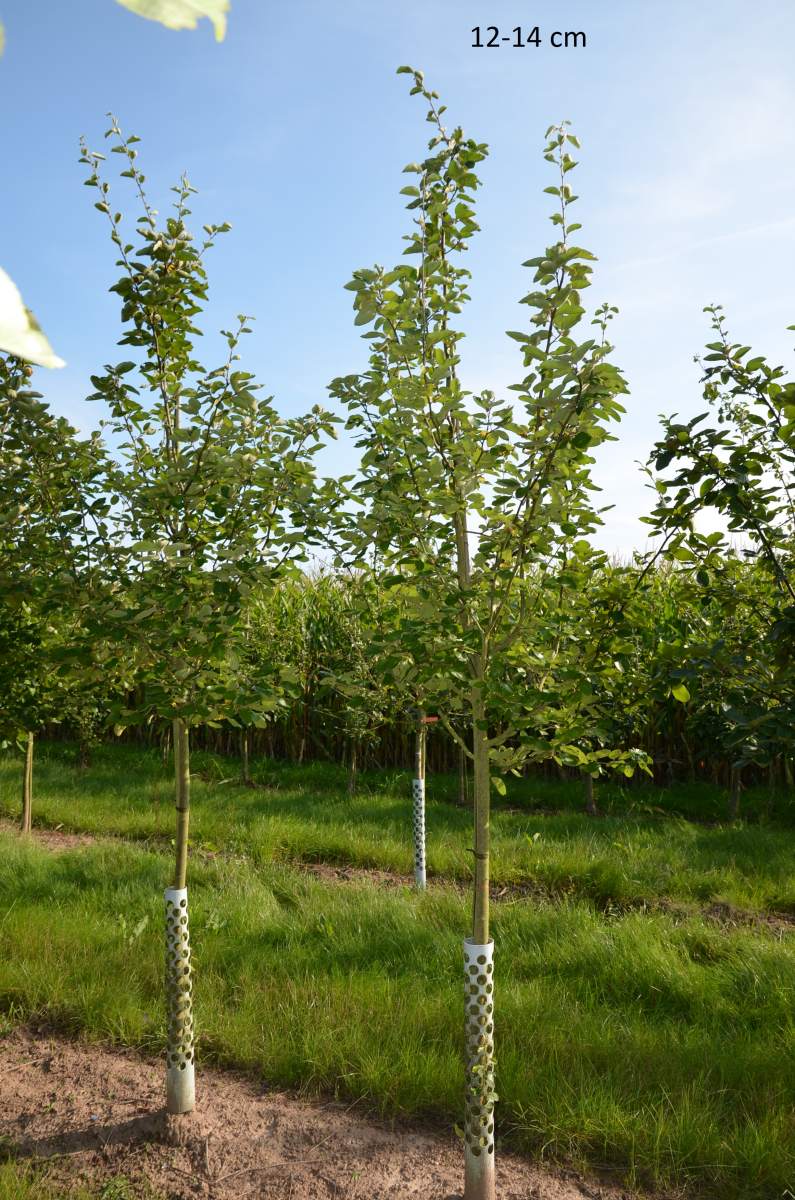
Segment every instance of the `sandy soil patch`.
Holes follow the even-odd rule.
[[[59,1184],[82,1180],[97,1184],[122,1175],[144,1196],[148,1188],[168,1200],[227,1200],[260,1197],[266,1200],[456,1200],[461,1196],[462,1154],[455,1137],[372,1122],[341,1103],[312,1104],[230,1072],[203,1070],[198,1074],[197,1111],[189,1117],[167,1118],[163,1109],[163,1070],[160,1063],[129,1052],[68,1040],[40,1031],[17,1029],[0,1040],[0,1138],[15,1156],[49,1164]],[[512,1155],[499,1155],[499,1200],[628,1200],[627,1193],[580,1179],[572,1173],[550,1173]]]

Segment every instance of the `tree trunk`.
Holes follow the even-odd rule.
[[[352,739],[350,745],[350,756],[348,770],[348,783],[347,790],[349,796],[353,796],[356,792],[357,788],[358,749],[358,744],[356,739]]]
[[[415,886],[422,891],[426,888],[426,835],[425,812],[425,766],[427,727],[423,722],[424,712],[419,710],[417,716],[417,725],[415,735],[415,776],[413,780],[413,817]]]
[[[728,810],[730,820],[738,820],[740,811],[740,794],[742,789],[741,768],[732,766],[731,770],[730,781],[730,792]]]
[[[29,731],[26,738],[26,744],[25,759],[23,771],[22,798],[21,831],[24,835],[32,832],[32,804],[33,780],[34,733]]]
[[[490,770],[488,738],[482,686],[483,666],[481,656],[477,655],[473,664],[475,677],[472,695],[472,726],[474,765],[474,843],[475,873],[472,936],[464,941],[466,1012],[466,1109],[464,1127],[465,1165],[464,1200],[495,1200],[494,1107],[494,1033],[493,944],[489,935]]]
[[[244,785],[248,786],[252,783],[250,771],[250,756],[249,751],[250,747],[249,730],[244,728],[241,732],[241,767],[242,781]]]
[[[305,696],[303,710],[302,733],[299,750],[298,761],[299,765],[303,764],[308,739],[309,721],[309,701]]]
[[[586,813],[590,816],[596,816],[598,811],[596,805],[594,795],[594,784],[593,777],[589,774],[585,774],[585,787]]]
[[[195,1104],[193,1015],[192,1010],[192,977],[188,919],[187,868],[190,795],[189,731],[184,721],[176,719],[174,725],[176,827],[174,884],[165,893],[166,933],[166,986],[168,1018],[167,1065],[167,1109],[169,1113],[179,1114],[191,1112]]]
[[[696,782],[696,766],[692,748],[687,738],[682,734],[681,740],[685,751],[688,769],[688,782],[692,784]]]
[[[480,944],[489,942],[489,864],[490,842],[490,771],[488,737],[485,725],[485,711],[481,685],[478,681],[473,688],[472,707],[473,723],[474,779],[474,837],[475,879],[473,897],[473,918],[472,939]]]
[[[487,646],[483,644],[470,658],[473,772],[474,778],[474,880],[472,937],[464,939],[466,1062],[464,1136],[465,1167],[464,1200],[495,1200],[494,1087],[494,1039],[493,946],[489,934],[490,767],[490,759],[484,693]],[[462,594],[462,626],[466,633],[473,627],[468,607],[471,584],[471,563],[465,511],[464,506],[454,517],[458,584]]]
[[[467,758],[466,753],[460,745],[458,748],[458,802],[461,807],[466,807],[469,801],[468,792],[467,767]]]

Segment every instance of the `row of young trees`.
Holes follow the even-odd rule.
[[[678,567],[664,563],[639,580],[642,564],[606,564],[589,582],[588,592],[567,593],[567,607],[576,635],[559,655],[559,669],[576,670],[584,647],[604,634],[605,621],[612,623],[611,659],[602,672],[593,671],[586,736],[603,748],[640,749],[657,783],[707,781],[729,788],[733,770],[748,782],[765,781],[775,790],[791,785],[793,748],[778,646],[767,634],[776,595],[770,576],[757,563],[721,556],[719,577],[707,589]],[[376,646],[385,622],[398,626],[403,616],[399,589],[373,584],[372,594],[364,597],[362,577],[326,570],[283,577],[263,594],[255,587],[244,608],[246,668],[264,684],[276,674],[284,689],[265,726],[244,727],[230,721],[196,725],[195,738],[200,748],[244,758],[243,777],[249,782],[254,756],[293,762],[326,761],[345,765],[354,792],[359,769],[408,768],[415,760],[420,696],[400,671],[385,680]],[[3,715],[21,732],[34,731],[75,741],[82,766],[89,763],[93,744],[112,735],[113,716],[126,702],[106,679],[92,688],[71,686],[55,676],[57,703],[38,704],[31,673],[10,669]],[[432,734],[425,751],[429,771],[457,772],[461,748],[439,722],[429,732],[426,719],[437,715],[432,705],[421,728]],[[170,746],[168,723],[154,720],[123,735],[137,744]],[[23,627],[6,626],[0,636],[11,639],[0,651],[2,662],[14,664],[23,644]],[[576,778],[577,763],[561,766],[552,758],[543,764],[525,763],[522,772]],[[461,712],[451,702],[444,714],[457,732],[465,733]],[[548,612],[538,623],[537,638],[557,636]],[[23,660],[35,668],[35,659],[29,646]]]
[[[173,878],[167,890],[168,1109],[188,1113],[195,1102],[187,875],[191,737],[198,727],[268,728],[290,704],[329,713],[357,757],[390,713],[411,711],[417,734],[416,879],[424,886],[423,804],[426,714],[434,715],[472,768],[474,797],[472,921],[464,946],[466,1013],[466,1200],[489,1200],[494,1194],[494,976],[489,914],[490,797],[502,774],[551,761],[593,777],[650,768],[638,727],[653,695],[668,720],[700,721],[695,747],[716,745],[739,766],[774,753],[788,761],[793,612],[791,476],[795,398],[782,373],[730,342],[716,313],[718,335],[705,366],[705,394],[720,416],[717,429],[668,422],[654,456],[659,502],[651,518],[667,561],[616,569],[591,543],[601,519],[594,503],[593,454],[620,417],[626,386],[607,339],[613,308],[585,309],[594,256],[578,244],[570,181],[578,142],[565,124],[548,129],[544,157],[554,172],[553,243],[526,264],[532,273],[527,329],[509,334],[520,345],[520,375],[509,400],[467,391],[460,369],[461,317],[471,286],[463,256],[476,232],[475,202],[486,147],[445,124],[444,109],[419,72],[401,67],[425,107],[432,134],[427,157],[407,169],[413,180],[404,190],[412,224],[400,265],[357,270],[348,286],[369,348],[365,368],[335,380],[330,389],[362,456],[357,476],[320,482],[312,462],[340,419],[318,406],[303,418],[284,419],[239,362],[247,317],[228,330],[226,359],[208,368],[197,356],[198,319],[207,299],[206,258],[227,226],[208,225],[198,243],[189,231],[191,185],[184,177],[174,189],[173,213],[163,218],[150,206],[136,145],[114,122],[107,134],[137,195],[139,214],[131,230],[114,207],[102,155],[83,146],[82,161],[116,250],[125,360],[105,365],[89,398],[104,405],[103,432],[84,439],[46,408],[20,358],[3,359],[0,383],[0,657],[5,735],[25,735],[28,813],[33,732],[79,711],[86,728],[172,725],[177,819]],[[720,535],[699,535],[695,516],[711,504],[749,541],[751,563],[737,561]],[[299,574],[312,548],[323,547],[335,578],[309,582]]]

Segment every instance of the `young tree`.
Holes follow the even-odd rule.
[[[23,603],[16,611],[6,601],[0,609],[0,747],[16,746],[23,750],[25,756],[22,776],[20,829],[24,835],[32,831],[32,819],[34,732],[48,715],[43,702],[43,682],[41,668],[47,657],[41,653],[41,642],[36,622],[28,605]]]
[[[390,703],[394,706],[401,698],[412,727],[414,743],[414,771],[411,794],[415,886],[420,890],[426,889],[426,757],[428,724],[436,721],[425,714],[422,680],[427,673],[427,664],[414,662],[408,644],[403,641],[400,631],[404,620],[414,614],[417,597],[412,587],[384,586],[378,562],[371,560],[363,570],[364,563],[348,585],[351,602],[351,630],[359,635],[353,639],[359,654],[338,678],[348,681],[349,720],[354,719],[357,711],[362,722],[375,712],[383,723]],[[371,738],[374,732],[370,724],[369,730]]]
[[[731,341],[721,306],[707,307],[715,336],[703,360],[703,393],[710,410],[717,415],[717,425],[703,425],[709,411],[683,424],[674,417],[663,419],[664,432],[649,460],[658,497],[657,506],[647,521],[663,539],[681,570],[692,573],[697,583],[713,595],[722,595],[724,607],[741,605],[749,579],[748,572],[739,572],[728,536],[741,538],[741,553],[769,580],[769,595],[755,588],[754,619],[764,624],[755,653],[742,655],[745,701],[732,706],[735,754],[729,813],[738,815],[740,772],[747,761],[770,761],[783,749],[791,754],[793,743],[791,715],[795,692],[795,385],[782,366],[773,366],[748,346]],[[720,515],[728,532],[702,533],[696,526],[697,515],[708,510]],[[764,670],[765,654],[772,669]]]
[[[326,722],[343,735],[348,768],[348,794],[354,795],[358,786],[358,773],[366,752],[373,747],[390,707],[395,705],[396,689],[387,683],[380,668],[380,647],[379,630],[384,622],[394,618],[394,612],[386,597],[365,573],[358,573],[348,576],[326,576],[326,584],[335,598],[334,606],[335,628],[322,627],[326,640],[322,650],[314,636],[318,688],[318,700]],[[308,628],[317,630],[314,619]]]
[[[106,402],[118,457],[108,473],[106,489],[113,498],[115,531],[111,560],[114,585],[111,602],[96,614],[98,629],[118,651],[132,647],[136,659],[139,702],[117,713],[119,726],[156,719],[173,721],[176,810],[175,867],[171,886],[166,889],[168,1038],[167,1057],[167,1102],[170,1113],[187,1113],[194,1107],[194,1049],[187,881],[190,792],[189,742],[191,726],[232,717],[245,727],[261,722],[278,697],[268,678],[256,686],[236,660],[244,602],[254,586],[266,587],[303,556],[325,493],[315,487],[312,459],[323,434],[331,432],[330,418],[318,407],[305,418],[283,419],[268,399],[259,398],[253,376],[237,366],[240,338],[249,331],[245,316],[225,336],[229,351],[222,365],[208,371],[195,356],[196,321],[208,294],[204,257],[226,225],[208,225],[199,246],[188,229],[190,184],[184,176],[175,189],[174,213],[161,220],[147,199],[144,176],[137,164],[136,137],[124,137],[115,119],[108,133],[138,196],[141,211],[132,234],[124,232],[121,215],[111,208],[109,185],[101,176],[103,156],[84,146],[81,161],[88,166],[88,184],[98,190],[97,208],[107,216],[122,275],[112,289],[122,299],[123,345],[132,348],[136,359],[109,365],[94,380],[94,399]]]
[[[494,1000],[489,908],[490,791],[492,770],[516,769],[526,759],[569,756],[586,764],[591,756],[569,741],[565,710],[548,702],[555,649],[536,623],[529,600],[539,580],[554,577],[573,546],[585,565],[591,552],[586,538],[600,522],[591,503],[591,449],[607,437],[606,425],[623,412],[617,397],[627,389],[619,372],[610,362],[605,330],[614,310],[604,306],[595,315],[596,335],[578,342],[574,333],[586,315],[579,296],[590,281],[592,255],[571,241],[578,226],[570,221],[573,136],[564,125],[549,129],[544,157],[557,168],[554,244],[527,264],[534,272],[534,287],[524,301],[531,309],[530,331],[511,334],[522,346],[526,372],[511,401],[498,401],[492,393],[468,394],[460,380],[457,318],[468,298],[469,274],[460,259],[476,229],[473,200],[486,147],[443,124],[444,109],[419,72],[401,68],[413,78],[412,93],[422,95],[433,131],[427,158],[406,168],[417,180],[404,189],[415,222],[405,251],[413,260],[388,271],[380,267],[356,271],[350,284],[359,326],[369,326],[369,369],[335,381],[331,390],[346,406],[362,452],[361,477],[351,491],[359,506],[346,534],[349,555],[362,560],[375,546],[396,584],[413,586],[417,599],[412,615],[401,623],[400,641],[417,663],[427,663],[426,688],[467,697],[474,778],[474,889],[471,934],[464,941],[467,1056],[465,1140],[465,1195],[468,1200],[490,1200],[494,1195]]]
[[[0,356],[0,617],[0,726],[6,738],[23,742],[25,749],[22,795],[22,831],[28,833],[32,824],[32,777],[35,733],[45,724],[61,719],[66,698],[76,690],[91,665],[84,656],[72,653],[77,647],[85,610],[92,604],[102,570],[101,555],[107,502],[98,489],[105,454],[97,435],[81,440],[65,419],[55,417],[30,385],[31,368],[17,357]]]

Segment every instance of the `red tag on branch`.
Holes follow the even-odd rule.
[[[421,723],[426,724],[431,724],[436,723],[440,720],[438,716],[425,716],[421,718]]]

